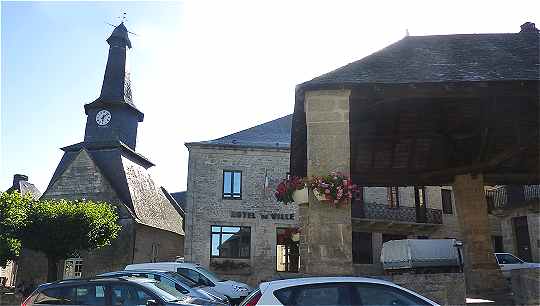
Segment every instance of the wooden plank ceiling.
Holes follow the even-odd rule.
[[[356,93],[350,101],[351,172],[354,182],[365,185],[439,185],[452,183],[454,175],[468,173],[483,173],[487,184],[515,184],[538,183],[539,158],[538,147],[538,123],[539,119],[538,96],[513,94],[497,95],[498,94],[456,96],[434,95],[422,97],[382,98],[375,99],[371,96]]]

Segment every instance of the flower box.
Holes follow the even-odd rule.
[[[305,186],[303,189],[295,190],[292,195],[294,202],[294,203],[299,204],[309,203],[308,196],[308,190]]]

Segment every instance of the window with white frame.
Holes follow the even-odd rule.
[[[82,258],[69,258],[65,260],[64,269],[64,277],[62,278],[66,279],[81,278],[82,276],[83,262],[84,262]]]
[[[242,199],[242,172],[234,170],[223,170],[223,199]]]

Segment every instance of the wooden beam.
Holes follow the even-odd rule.
[[[489,170],[494,168],[503,162],[513,157],[528,148],[528,145],[524,145],[510,148],[499,153],[486,162],[477,163],[470,165],[466,166],[434,171],[426,173],[421,174],[420,177],[425,180],[429,180],[436,177],[441,177],[454,176],[459,174],[472,173],[483,173]],[[532,138],[538,138],[538,135],[537,135]],[[532,144],[536,145],[536,142]]]

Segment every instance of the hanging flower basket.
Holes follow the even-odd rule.
[[[293,202],[300,203],[296,201],[305,201],[301,203],[307,203],[307,194],[305,199],[301,199],[301,192],[305,188],[307,193],[306,185],[306,181],[302,178],[295,176],[292,177],[288,177],[278,184],[275,194],[275,196],[278,202],[282,202],[286,205]],[[299,192],[297,195],[297,200],[294,195],[297,191]]]
[[[294,203],[299,204],[309,203],[308,196],[308,188],[306,187],[303,188],[298,190],[293,191],[292,197],[294,201]]]
[[[329,203],[338,204],[352,199],[352,194],[357,190],[357,186],[352,183],[349,177],[339,172],[333,172],[325,176],[315,176],[310,179],[309,186],[313,191],[316,198],[320,201]]]

